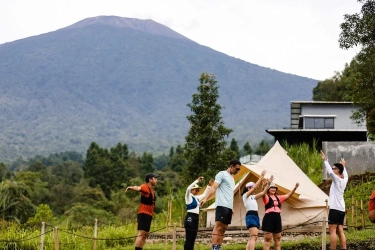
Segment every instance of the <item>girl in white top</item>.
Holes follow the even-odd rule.
[[[201,187],[197,183],[202,181],[204,177],[201,176],[196,180],[188,186],[185,195],[185,200],[187,212],[184,223],[186,237],[185,238],[184,250],[193,250],[194,248],[195,240],[197,235],[199,222],[199,218],[200,200],[204,198],[207,194],[210,189],[212,184],[215,181],[211,178],[206,189],[203,194],[199,195],[198,194]]]
[[[258,236],[258,232],[260,224],[258,213],[258,205],[257,200],[261,197],[267,192],[268,188],[269,182],[273,181],[273,176],[271,176],[271,180],[266,182],[264,189],[259,193],[255,195],[254,193],[264,178],[267,171],[263,170],[260,177],[256,183],[252,182],[247,183],[244,190],[242,194],[243,201],[247,211],[245,219],[247,228],[248,228],[250,236],[246,246],[246,250],[254,250],[256,242]]]

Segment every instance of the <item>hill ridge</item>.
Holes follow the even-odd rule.
[[[83,28],[92,25],[99,25],[97,24],[108,25],[113,27],[124,28],[130,28],[139,31],[154,35],[159,35],[166,36],[178,39],[186,39],[192,41],[184,36],[174,31],[166,26],[156,22],[151,19],[143,19],[145,20],[134,18],[130,18],[115,16],[106,16],[102,15],[104,16],[99,16],[86,18],[71,25],[66,27],[66,29]]]

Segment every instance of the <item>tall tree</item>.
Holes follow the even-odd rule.
[[[237,142],[233,137],[230,144],[230,148],[235,154],[235,156],[238,160],[240,157],[240,152],[239,147]]]
[[[261,155],[265,155],[270,149],[270,147],[268,143],[264,140],[262,140],[259,144],[255,151],[256,154]]]
[[[252,153],[252,148],[250,144],[248,143],[250,142],[246,142],[244,145],[243,150],[244,150],[244,154],[247,155],[251,155]]]
[[[167,166],[170,159],[170,157],[165,154],[161,154],[163,155],[159,155],[155,157],[154,156],[154,160],[153,164],[155,165],[156,169],[157,170],[161,170]]]
[[[346,64],[344,70],[341,72],[336,72],[332,78],[322,81],[318,82],[317,86],[313,90],[313,101],[352,101],[353,91],[353,87],[358,76],[357,67],[359,62],[354,57],[350,64]]]
[[[140,167],[140,172],[142,177],[146,175],[147,173],[151,173],[155,171],[155,167],[153,164],[153,157],[152,153],[150,153],[144,152],[142,156],[143,157],[139,157]]]
[[[358,2],[363,3],[361,10],[359,13],[344,16],[344,23],[341,24],[341,31],[339,39],[340,47],[344,49],[348,49],[358,46],[360,47],[360,51],[356,57],[356,72],[357,72],[355,81],[352,82],[352,99],[355,103],[360,105],[361,109],[357,112],[353,114],[352,118],[358,123],[360,123],[366,119],[368,132],[374,134],[375,132],[375,50],[375,1],[371,0],[358,0]]]
[[[170,159],[168,163],[168,165],[170,168],[172,170],[181,173],[186,163],[185,157],[184,154],[184,150],[182,146],[180,145],[179,144],[176,148],[176,151]]]
[[[170,149],[169,157],[172,158],[174,154],[174,149],[173,145]]]
[[[8,170],[5,164],[1,162],[0,165],[0,182],[4,180],[5,180],[7,173],[8,175]]]
[[[186,170],[186,179],[189,181],[193,179],[198,175],[206,174],[212,177],[218,170],[222,170],[231,159],[225,158],[231,155],[227,152],[225,139],[232,131],[232,129],[226,128],[221,115],[221,111],[222,107],[217,102],[219,95],[216,77],[212,74],[206,73],[202,73],[199,79],[200,83],[197,89],[198,93],[192,95],[192,102],[186,105],[191,109],[193,114],[186,116],[191,126],[186,137],[185,151],[185,155],[188,162]]]

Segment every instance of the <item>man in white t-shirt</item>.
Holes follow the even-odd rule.
[[[321,151],[321,156],[324,163],[325,170],[329,174],[332,179],[332,183],[330,188],[329,199],[329,205],[330,207],[328,219],[330,238],[330,243],[331,249],[336,249],[337,243],[337,235],[340,241],[341,249],[346,249],[346,239],[343,227],[346,209],[345,208],[344,191],[346,187],[348,180],[348,174],[345,167],[345,162],[344,158],[341,158],[340,163],[334,163],[332,169],[323,151]]]
[[[215,176],[215,181],[210,190],[205,198],[201,200],[200,205],[201,207],[216,191],[215,204],[216,202],[215,219],[215,226],[212,233],[212,250],[220,250],[223,240],[225,232],[232,219],[233,209],[233,205],[234,199],[233,194],[235,187],[235,183],[232,175],[236,174],[240,171],[241,165],[240,161],[234,159],[230,161],[229,166],[227,170],[221,171]]]

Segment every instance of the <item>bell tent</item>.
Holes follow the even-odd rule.
[[[237,183],[234,192],[234,213],[230,227],[245,227],[245,219],[246,210],[242,200],[242,192],[247,182],[256,182],[263,170],[267,171],[265,178],[269,178],[272,174],[274,177],[274,182],[278,188],[277,194],[280,195],[287,193],[294,187],[297,181],[300,184],[294,195],[282,204],[281,209],[281,214],[283,229],[298,227],[314,227],[321,224],[324,217],[328,217],[328,208],[327,206],[328,196],[308,178],[304,172],[299,168],[287,154],[287,153],[281,146],[277,140],[275,144],[268,152],[257,164],[253,165],[242,164],[242,168],[247,172],[242,171],[238,174],[243,176]],[[206,227],[213,227],[215,223],[215,203],[207,208],[207,212]],[[260,220],[262,220],[264,213],[264,205],[261,197],[258,202]],[[259,187],[256,193],[260,192],[261,187]],[[239,177],[236,175],[235,180]]]

